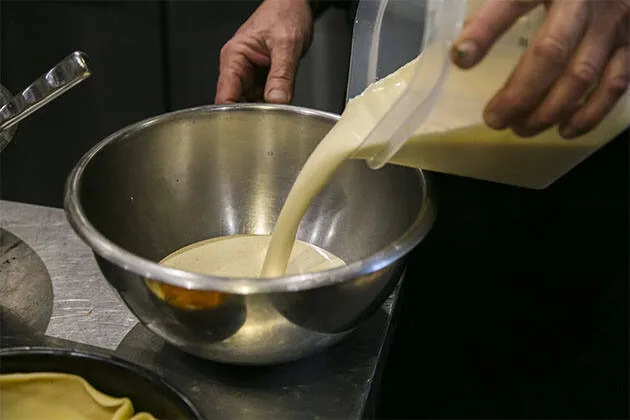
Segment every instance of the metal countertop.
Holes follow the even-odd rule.
[[[101,274],[90,250],[75,234],[67,222],[62,209],[4,201],[0,201],[0,226],[3,230],[0,246],[0,301],[3,311],[2,347],[29,345],[42,345],[77,348],[112,353],[133,361],[160,373],[187,394],[207,418],[356,418],[367,415],[373,401],[369,401],[378,380],[379,364],[385,350],[398,288],[372,319],[341,343],[327,350],[296,362],[266,367],[241,367],[222,365],[190,356],[168,345],[140,325]]]

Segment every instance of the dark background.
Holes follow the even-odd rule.
[[[81,50],[88,54],[92,77],[22,122],[14,139],[1,155],[1,198],[60,207],[65,179],[78,159],[94,145],[111,133],[131,123],[168,111],[213,103],[218,72],[219,50],[256,8],[259,2],[242,0],[157,2],[153,1],[0,1],[0,83],[12,92],[18,92],[72,51]],[[296,85],[295,104],[339,113],[344,107],[351,32],[345,10],[332,8],[317,21],[312,48],[302,64]]]
[[[545,191],[532,191],[442,175],[433,176],[439,203],[438,222],[428,238],[410,256],[409,274],[403,287],[397,327],[383,375],[377,413],[379,417],[432,418],[628,418],[628,350],[629,208],[628,131]],[[23,122],[14,140],[1,155],[1,198],[60,207],[65,177],[82,154],[107,135],[132,122],[175,109],[212,103],[220,48],[254,9],[258,2],[237,1],[179,2],[1,2],[0,75],[2,84],[15,93],[73,50],[85,50],[94,76]],[[295,104],[337,112],[343,107],[351,34],[344,11],[331,9],[317,20],[314,43],[299,72]]]
[[[381,385],[383,390],[380,413],[387,417],[418,418],[492,418],[599,419],[628,418],[628,352],[629,208],[628,131],[544,191],[532,191],[442,175],[435,177],[439,205],[437,222],[427,239],[413,252],[402,292],[400,318]]]

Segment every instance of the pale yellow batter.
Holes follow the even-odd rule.
[[[610,114],[596,129],[577,139],[565,140],[552,128],[533,138],[520,138],[509,130],[497,132],[487,127],[483,122],[482,113],[487,102],[503,85],[523,52],[522,48],[506,43],[495,46],[487,57],[472,70],[461,70],[452,65],[446,78],[442,93],[423,125],[415,131],[392,159],[391,163],[532,188],[544,188],[626,128],[630,119],[630,94],[625,95]],[[360,95],[349,101],[341,117],[312,153],[298,176],[282,209],[274,231],[261,276],[274,277],[284,274],[299,223],[311,203],[345,160],[350,158],[367,159],[373,156],[375,149],[382,146],[377,142],[365,147],[361,143],[375,125],[409,85],[419,61],[415,59],[390,75],[371,85]]]
[[[269,242],[272,237],[263,235],[234,235],[214,238],[192,244],[176,251],[164,258],[160,263],[165,266],[203,274],[225,277],[258,277],[260,272]],[[287,274],[298,274],[321,271],[345,264],[340,258],[325,250],[309,243],[297,240],[292,251],[287,268]]]
[[[630,92],[623,97],[605,120],[596,129],[576,139],[567,140],[560,137],[555,127],[530,138],[521,138],[510,130],[496,131],[485,126],[482,116],[485,105],[504,83],[521,53],[519,49],[503,45],[493,47],[492,53],[476,67],[470,70],[461,70],[452,66],[441,95],[428,119],[405,144],[401,150],[391,159],[391,163],[423,169],[537,189],[545,188],[574,167],[608,141],[620,134],[630,124]],[[370,158],[370,150],[358,149],[352,157]],[[410,74],[397,75],[407,79]]]
[[[97,390],[81,377],[75,375],[56,373],[29,373],[23,374],[18,373],[0,375],[0,420],[32,420],[36,419],[57,420],[156,420],[153,416],[144,412],[135,414],[131,401],[127,398],[115,398],[107,395]]]
[[[630,113],[630,95],[625,95],[600,126],[582,137],[568,141],[561,138],[554,127],[533,138],[520,138],[510,131],[493,131],[484,124],[482,113],[487,102],[504,84],[525,49],[521,43],[544,18],[544,9],[540,9],[523,19],[498,42],[482,62],[470,71],[451,66],[438,100],[425,122],[415,131],[411,131],[405,145],[391,158],[391,163],[532,188],[544,188],[627,127]],[[219,275],[275,277],[291,273],[323,270],[327,265],[307,264],[303,267],[296,265],[293,254],[300,256],[309,246],[294,240],[299,223],[313,200],[328,182],[340,165],[349,158],[369,159],[388,139],[365,145],[361,143],[392,105],[409,86],[422,59],[434,59],[429,48],[421,57],[411,61],[392,74],[367,87],[363,93],[349,101],[340,119],[314,150],[299,174],[281,211],[268,247],[265,239],[234,239],[197,245],[167,257],[162,263],[187,270]],[[158,292],[165,299],[174,301],[165,286]],[[469,0],[469,14],[481,3],[477,0]],[[245,241],[250,248],[242,248],[236,245],[239,240]],[[261,272],[257,271],[266,248]],[[216,302],[220,302],[220,295],[215,293]]]
[[[262,235],[236,235],[214,238],[192,244],[176,251],[163,259],[160,264],[169,267],[202,274],[226,277],[258,277],[260,272],[271,237]],[[216,307],[223,303],[228,296],[222,292],[190,290],[177,287],[154,281],[147,281],[148,286],[158,297],[176,307],[184,309],[208,309]],[[343,260],[329,252],[311,244],[297,240],[292,250],[287,269],[287,274],[300,274],[325,270],[344,265]]]

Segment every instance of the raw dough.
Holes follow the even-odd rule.
[[[152,415],[142,412],[134,415],[134,408],[129,398],[114,398],[95,389],[84,379],[76,375],[59,373],[17,373],[0,375],[0,420],[32,420],[37,419],[58,420],[156,420]]]

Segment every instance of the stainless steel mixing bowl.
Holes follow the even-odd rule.
[[[428,232],[434,220],[434,207],[428,193],[426,179],[420,170],[391,166],[373,172],[361,161],[346,161],[312,205],[301,223],[298,238],[329,250],[346,261],[348,266],[321,272],[275,278],[220,278],[165,268],[156,262],[185,245],[212,237],[237,234],[270,234],[289,190],[309,154],[337,120],[337,115],[296,107],[255,104],[240,104],[229,106],[210,106],[169,113],[129,126],[103,140],[82,158],[69,177],[65,198],[66,214],[73,228],[92,249],[103,274],[142,323],[167,342],[187,352],[212,360],[238,364],[268,364],[294,360],[333,344],[375,313],[395,286],[404,268],[404,257]],[[160,299],[145,285],[146,277],[182,288],[219,292],[222,299],[217,306],[200,309],[183,309]]]

